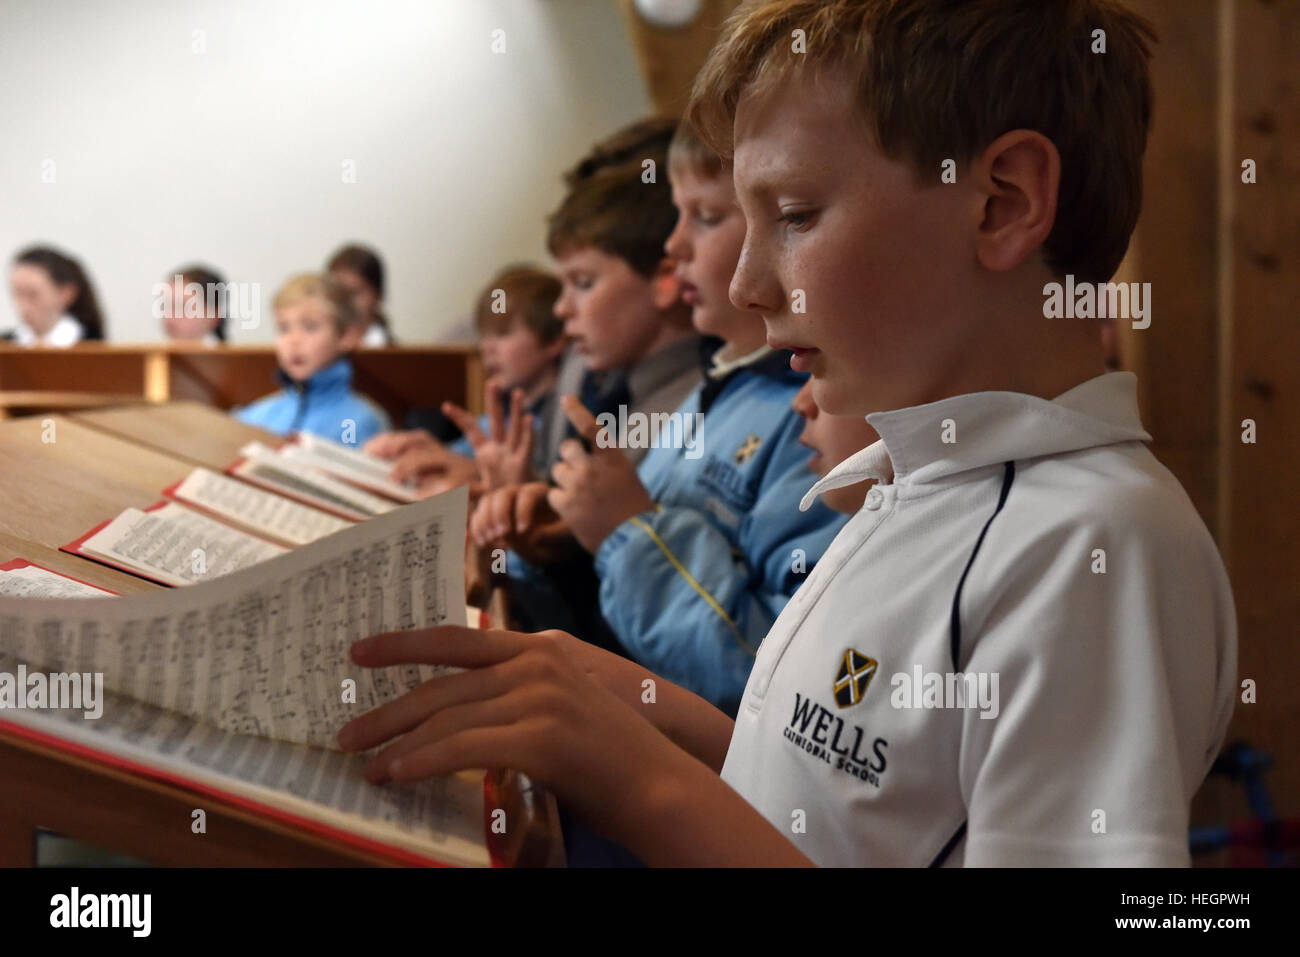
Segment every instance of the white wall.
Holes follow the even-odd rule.
[[[269,301],[279,283],[294,272],[321,268],[334,247],[354,238],[377,247],[389,271],[387,307],[399,339],[431,341],[467,313],[478,290],[502,264],[521,258],[545,262],[544,217],[562,197],[559,175],[592,141],[649,110],[623,21],[611,0],[8,0],[0,5],[0,244],[7,294],[0,296],[0,329],[17,323],[7,288],[8,265],[15,251],[35,241],[52,243],[79,258],[92,275],[114,341],[152,340],[161,334],[150,311],[152,287],[174,268],[194,260],[210,263],[232,280],[261,283],[261,328],[231,333],[234,340],[270,341]],[[491,52],[494,29],[505,30],[506,53]],[[354,160],[356,183],[343,183],[343,162]],[[41,182],[51,160],[56,182]]]

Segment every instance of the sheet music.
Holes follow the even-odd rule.
[[[289,444],[276,453],[283,457],[321,470],[340,478],[378,491],[391,498],[401,502],[415,501],[419,497],[413,488],[393,481],[387,473],[377,476],[368,468],[359,468],[349,463],[341,461],[326,451]]]
[[[103,672],[105,689],[232,731],[337,749],[335,734],[345,722],[413,688],[437,672],[426,665],[364,670],[352,663],[347,650],[354,640],[381,632],[466,622],[463,594],[464,543],[468,492],[462,487],[361,523],[253,567],[183,588],[76,602],[0,597],[0,649],[32,669]]]
[[[177,504],[171,502],[147,512],[130,507],[81,544],[81,551],[137,571],[172,585],[184,586],[222,576],[261,563],[284,553],[288,550]]]
[[[231,474],[249,483],[258,485],[283,496],[292,497],[319,508],[329,508],[355,521],[363,521],[373,516],[353,509],[347,501],[324,492],[317,486],[302,480],[282,469],[255,460],[245,459],[231,467]]]
[[[350,526],[346,520],[204,468],[197,468],[174,490],[175,497],[202,507],[262,534],[293,545],[303,545]]]
[[[352,470],[378,480],[385,480],[389,478],[393,466],[392,462],[364,452],[360,450],[311,433],[298,433],[295,438],[296,444],[304,449]],[[406,488],[413,490],[415,486],[409,482]]]
[[[277,452],[257,442],[251,442],[240,450],[241,456],[260,466],[282,473],[290,479],[289,485],[306,486],[306,491],[317,497],[323,497],[344,505],[349,510],[365,516],[371,516],[385,513],[397,507],[394,502],[341,481],[306,463]],[[283,478],[277,477],[275,481],[284,482]]]
[[[105,695],[103,718],[87,722],[80,710],[0,711],[0,719],[9,720],[189,778],[239,793],[281,809],[344,827],[349,831],[427,853],[442,862],[486,867],[491,862],[484,839],[483,781],[481,773],[466,773],[391,787],[372,785],[363,778],[366,756],[232,733],[162,709],[118,696]],[[0,670],[13,672],[17,663],[0,655]]]
[[[37,566],[30,565],[20,568],[0,570],[0,596],[7,596],[27,598],[90,598],[112,596],[107,590],[86,584]]]

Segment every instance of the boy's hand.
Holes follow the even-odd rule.
[[[386,432],[373,437],[362,446],[362,451],[383,459],[394,459],[410,450],[420,448],[442,447],[438,440],[422,429]]]
[[[576,551],[577,546],[563,521],[555,514],[546,501],[549,487],[543,483],[532,482],[521,485],[510,485],[482,494],[469,520],[469,538],[478,546],[504,545],[534,564],[547,565],[560,561]]]
[[[471,482],[477,477],[478,473],[473,460],[454,454],[439,444],[435,446],[423,446],[411,448],[396,458],[390,477],[396,482],[403,483],[409,480],[414,480],[419,497],[428,497]]]
[[[485,435],[469,412],[450,402],[444,403],[442,410],[463,432],[472,446],[481,480],[487,490],[529,481],[532,477],[531,464],[534,442],[534,418],[523,411],[523,391],[517,388],[512,392],[509,421],[505,417],[499,389],[490,381],[485,388],[485,404],[488,411],[490,435]]]
[[[352,660],[366,668],[419,663],[457,666],[468,670],[440,676],[348,723],[339,733],[339,745],[349,751],[365,750],[390,741],[365,767],[370,781],[411,781],[467,769],[508,767],[521,771],[548,788],[598,830],[615,840],[632,840],[638,827],[637,803],[651,798],[664,781],[678,778],[682,762],[691,760],[642,716],[614,695],[572,650],[577,639],[558,631],[533,635],[447,626],[374,636],[352,644]]]
[[[589,453],[576,439],[565,440],[560,449],[561,460],[551,469],[556,485],[548,495],[548,503],[566,523],[579,542],[590,552],[595,553],[607,536],[627,519],[654,508],[654,503],[625,454],[616,447],[601,447],[596,438],[601,428],[592,414],[573,395],[562,398],[563,410],[580,436],[592,446]]]

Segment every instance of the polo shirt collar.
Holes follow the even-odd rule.
[[[1136,399],[1136,378],[1131,372],[1112,372],[1090,379],[1050,401],[1028,394],[995,391],[965,394],[914,407],[869,414],[866,418],[881,440],[844,460],[810,489],[801,502],[801,509],[809,508],[821,492],[871,479],[885,480],[892,470],[894,483],[921,484],[992,464],[1060,454],[1117,443],[1151,440],[1141,423]],[[944,423],[951,418],[956,441],[944,442]]]
[[[705,374],[712,379],[722,379],[739,369],[754,365],[769,356],[773,351],[771,347],[765,344],[753,351],[744,355],[736,356],[735,351],[728,343],[713,353],[709,369]]]

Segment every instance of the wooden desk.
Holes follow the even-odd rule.
[[[161,587],[105,566],[57,551],[58,547],[131,505],[142,507],[159,499],[161,489],[185,476],[197,464],[223,469],[244,442],[271,436],[194,402],[89,412],[75,418],[57,415],[0,422],[0,560],[22,558],[125,595]],[[32,742],[4,729],[0,731],[0,866],[32,866],[38,829],[45,829],[111,851],[160,865],[243,866],[392,866],[393,859],[272,819],[262,818],[234,804]],[[497,778],[506,805],[527,807],[533,820],[559,828],[553,799],[543,793],[519,793],[516,778]],[[519,863],[555,863],[563,861],[558,839],[548,860],[537,858],[539,822],[517,832],[506,853],[520,853]],[[195,806],[207,811],[207,834],[193,835],[188,824]]]
[[[140,397],[129,394],[73,391],[27,390],[23,391],[0,391],[0,419],[33,414],[119,406],[143,401]]]
[[[70,417],[78,423],[127,441],[221,472],[238,457],[239,449],[249,442],[258,441],[274,447],[284,439],[266,430],[239,422],[227,413],[199,402],[181,401],[148,407],[145,415],[138,406],[73,413]]]
[[[394,861],[253,813],[220,800],[37,744],[0,729],[0,766],[5,784],[0,790],[0,866],[34,866],[37,830],[44,829],[108,850],[164,866],[392,866]],[[198,806],[205,810],[207,834],[190,833],[191,812]]]
[[[56,549],[131,506],[143,508],[161,499],[161,490],[190,474],[194,463],[135,444],[81,424],[63,415],[15,419],[0,423],[0,475],[5,483],[0,498],[0,532]]]
[[[186,342],[131,344],[93,342],[65,348],[24,348],[0,342],[0,389],[15,393],[52,392],[110,394],[114,403],[126,397],[153,402],[184,400],[200,402],[224,410],[249,403],[277,390],[274,378],[277,365],[272,345],[232,345],[212,347]],[[382,405],[399,428],[411,409],[436,409],[448,398],[476,413],[481,412],[484,379],[481,361],[473,345],[407,346],[360,350],[352,354],[354,388]]]

